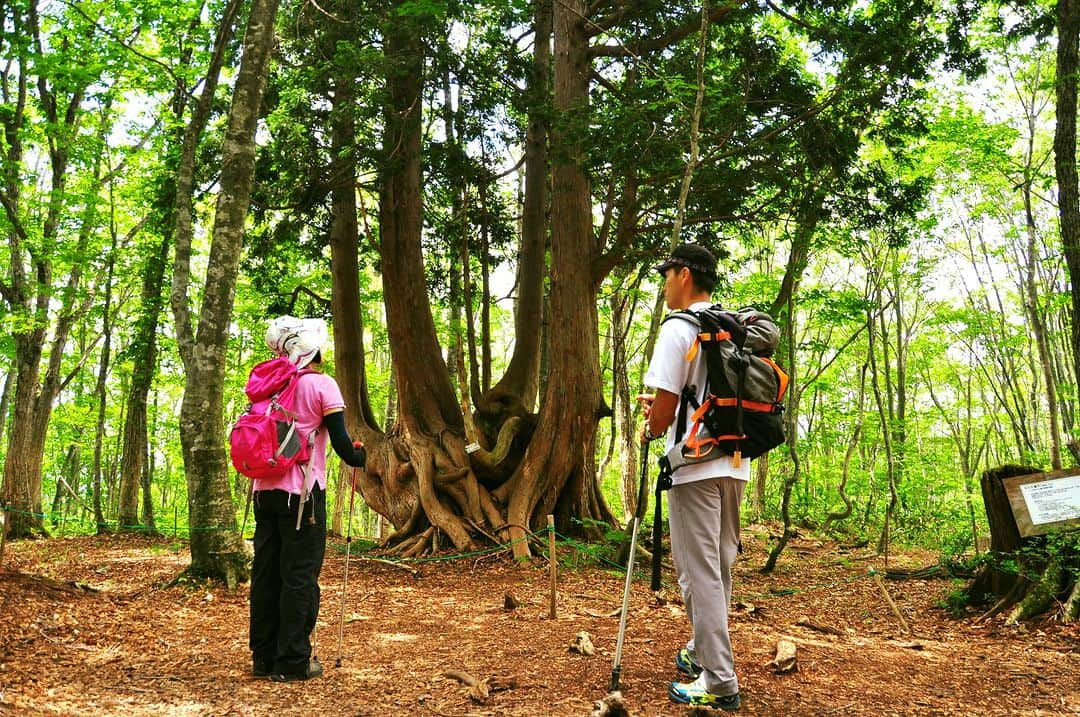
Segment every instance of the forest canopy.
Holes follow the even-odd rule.
[[[786,403],[787,444],[755,463],[748,516],[784,524],[772,560],[798,525],[826,531],[852,542],[927,544],[959,556],[986,545],[978,476],[987,468],[1014,462],[1049,470],[1080,464],[1077,388],[1080,371],[1080,231],[1075,148],[1078,11],[1072,3],[911,0],[683,3],[538,0],[531,2],[184,0],[174,2],[0,1],[0,228],[8,247],[0,259],[2,495],[9,538],[91,531],[171,532],[191,538],[192,570],[234,581],[248,575],[242,535],[249,481],[229,469],[227,427],[246,406],[242,386],[253,363],[270,356],[262,340],[267,320],[281,314],[326,317],[334,333],[327,364],[344,391],[349,432],[367,445],[369,462],[359,481],[367,531],[391,554],[409,556],[511,543],[518,558],[530,554],[528,535],[553,514],[562,533],[598,539],[637,511],[638,410],[634,404],[664,310],[653,265],[679,242],[701,242],[720,257],[721,277],[713,298],[731,308],[754,306],[776,317],[783,333],[777,359],[793,378]],[[335,529],[341,532],[349,482],[331,484]]]

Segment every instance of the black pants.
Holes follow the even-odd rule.
[[[304,514],[299,532],[295,526],[300,497],[279,490],[257,491],[253,499],[256,525],[250,603],[250,630],[249,645],[256,663],[271,667],[274,673],[304,673],[312,654],[310,638],[318,616],[320,597],[318,582],[326,547],[326,518],[325,491],[315,485],[308,500],[303,506]]]

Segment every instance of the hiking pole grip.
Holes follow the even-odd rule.
[[[247,495],[245,503],[244,515],[240,532],[240,538],[242,542],[246,531],[246,524],[251,505],[254,488],[253,483],[251,487],[247,492]]]

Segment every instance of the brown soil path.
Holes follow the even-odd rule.
[[[330,548],[322,576],[323,598],[316,648],[327,674],[311,682],[280,685],[248,677],[246,585],[232,594],[217,585],[162,587],[184,567],[186,552],[173,553],[168,542],[136,537],[105,537],[9,544],[0,580],[0,715],[290,715],[585,716],[607,691],[617,630],[622,575],[593,567],[560,571],[558,619],[547,620],[547,566],[517,568],[501,557],[416,565],[420,575],[372,561],[351,560],[342,667],[335,668],[344,555]],[[957,585],[947,580],[888,581],[888,588],[915,632],[905,635],[868,571],[873,559],[812,540],[796,539],[772,576],[759,575],[769,536],[757,525],[744,533],[747,552],[736,566],[738,604],[731,621],[746,715],[1080,715],[1080,629],[1048,620],[1019,627],[952,619],[935,605]],[[634,582],[622,675],[624,694],[633,715],[686,715],[688,711],[666,701],[666,684],[677,677],[671,657],[686,638],[686,617],[670,589],[666,601],[657,601],[641,578]],[[465,686],[443,674],[449,669],[514,685],[479,702],[468,697]],[[798,645],[798,672],[777,676],[768,665],[778,639],[787,637]],[[599,653],[589,658],[567,650],[578,631],[588,631]],[[909,553],[898,558],[913,567],[934,562],[934,555]],[[503,608],[508,590],[523,603],[515,611]],[[836,630],[836,635],[796,624],[802,619]]]

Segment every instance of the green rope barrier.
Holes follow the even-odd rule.
[[[541,536],[547,533],[549,529],[545,528],[538,532],[529,532],[523,537],[485,549],[463,553],[440,556],[431,556],[416,558],[411,558],[392,556],[387,556],[382,559],[397,563],[448,562],[465,558],[480,557],[504,551],[519,543]],[[333,546],[339,552],[345,552],[341,547]]]
[[[555,531],[556,536],[564,544],[574,548],[591,556],[599,563],[605,563],[625,574],[626,566],[609,560],[603,556],[595,553],[595,550],[588,547],[569,537]]]

